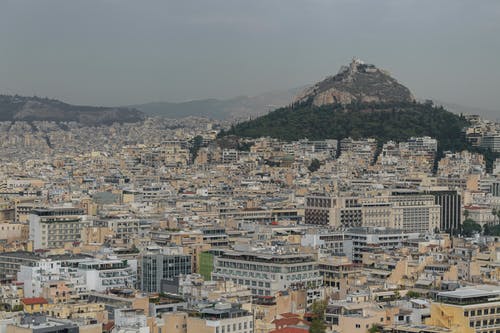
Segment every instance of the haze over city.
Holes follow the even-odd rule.
[[[89,0],[81,1],[51,0],[2,0],[0,15],[0,40],[2,44],[2,55],[0,59],[0,92],[8,94],[47,96],[78,104],[118,106],[157,101],[181,101],[205,98],[229,98],[241,95],[252,95],[275,90],[285,90],[311,84],[336,71],[354,56],[388,70],[400,81],[412,89],[417,98],[429,98],[468,106],[499,110],[498,89],[500,85],[500,37],[500,2],[494,0],[476,1],[443,0],[373,1],[348,0],[328,1],[320,0],[220,1]]]
[[[0,0],[0,333],[500,333],[500,44],[500,1],[425,0]]]

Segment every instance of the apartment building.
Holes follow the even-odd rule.
[[[388,202],[392,204],[394,217],[394,224],[389,227],[400,229],[409,232],[431,233],[440,228],[441,214],[441,206],[435,204],[435,198],[431,195],[409,194],[401,193],[394,193],[388,198]]]
[[[305,233],[301,238],[301,245],[307,247],[311,247],[318,250],[320,254],[327,256],[330,255],[338,255],[344,253],[344,245],[345,235],[343,232],[335,231],[331,231],[323,229],[319,229],[317,230],[310,230]]]
[[[395,228],[410,232],[417,232],[426,233],[431,232],[440,227],[441,215],[441,206],[435,203],[434,196],[410,192],[393,192],[388,195],[381,195],[366,197],[345,197],[341,196],[333,197],[318,195],[311,195],[306,198],[305,211],[305,224],[311,224],[329,226],[336,228],[369,227],[380,227]]]
[[[4,282],[7,281],[13,281],[17,279],[17,275],[20,270],[22,265],[29,266],[34,265],[41,258],[36,254],[31,252],[23,251],[17,251],[15,252],[8,252],[0,253],[0,281]]]
[[[305,223],[308,224],[330,226],[338,228],[345,227],[357,227],[362,226],[362,213],[360,201],[358,197],[332,197],[324,195],[311,195],[306,198],[305,207]]]
[[[111,257],[104,259],[88,259],[78,263],[77,269],[78,275],[83,276],[87,290],[100,292],[116,288],[134,288],[137,281],[137,260],[122,260],[115,257]]]
[[[370,252],[376,249],[378,250],[385,249],[396,249],[402,247],[405,241],[419,238],[420,234],[417,232],[406,232],[398,229],[380,228],[370,227],[372,228],[351,228],[345,232],[346,238],[344,246],[346,254],[355,263],[362,263],[362,252]]]
[[[216,280],[231,280],[235,283],[250,287],[253,295],[268,296],[274,295],[278,291],[286,290],[288,288],[303,288],[307,287],[311,289],[322,285],[322,281],[316,260],[311,255],[296,253],[290,253],[268,250],[266,251],[224,251],[221,256],[215,257],[214,270],[211,277]]]
[[[36,209],[32,210],[29,216],[29,238],[33,243],[34,249],[40,249],[61,248],[67,243],[79,242],[81,239],[81,232],[86,223],[82,220],[84,213],[83,209],[75,208],[49,208],[45,209]]]
[[[437,293],[437,301],[431,303],[431,317],[427,320],[426,324],[446,328],[455,333],[492,333],[496,333],[500,331],[500,288],[496,286],[479,285],[479,286],[460,288],[453,291]]]

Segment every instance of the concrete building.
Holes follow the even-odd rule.
[[[182,254],[164,254],[161,253],[157,254],[147,254],[142,257],[141,262],[141,290],[147,292],[162,292],[166,287],[162,286],[162,284],[182,275],[191,274],[192,272],[191,256]]]
[[[231,332],[236,333],[253,333],[253,315],[249,312],[240,308],[238,305],[220,303],[211,308],[206,308],[200,311],[201,317],[189,317],[188,322],[188,333],[227,333]]]
[[[98,324],[96,320],[64,320],[51,318],[43,315],[24,315],[15,323],[7,325],[5,333],[98,333],[102,332],[102,328],[101,324]]]
[[[102,292],[110,289],[121,288],[134,288],[137,281],[137,260],[122,260],[115,257],[111,257],[106,259],[89,259],[82,262],[78,263],[77,270],[77,274],[83,277],[87,290],[92,291],[97,291]]]
[[[84,211],[78,208],[50,208],[46,209],[34,209],[29,216],[29,238],[33,243],[34,249],[40,249],[61,248],[67,243],[73,243],[81,241],[81,232],[85,223],[82,219]]]
[[[322,279],[319,273],[317,262],[312,255],[293,253],[285,253],[273,252],[269,249],[268,251],[255,251],[251,252],[239,251],[224,251],[222,255],[215,258],[214,269],[212,275],[213,279],[231,280],[235,283],[250,287],[253,295],[270,296],[279,291],[285,290],[288,288],[314,288],[322,285]]]
[[[456,191],[444,190],[430,190],[432,191],[424,192],[434,196],[435,200],[435,203],[441,207],[440,218],[440,230],[445,231],[451,232],[459,228],[461,224],[461,216],[462,198],[460,194]]]
[[[481,147],[487,149],[491,149],[491,151],[496,152],[500,152],[500,134],[490,134],[483,136],[483,137],[481,141]]]
[[[39,260],[40,260],[40,257],[34,253],[25,251],[17,251],[15,252],[10,252],[0,253],[0,281],[12,281],[17,279],[17,275],[20,270],[22,265],[31,266]]]
[[[311,195],[306,198],[305,207],[305,223],[308,224],[320,225],[336,227],[356,227],[362,226],[362,216],[360,200],[356,197],[332,197],[324,195]]]
[[[447,328],[454,333],[493,332],[497,332],[500,328],[500,302],[499,298],[500,294],[500,288],[496,286],[479,285],[474,287],[460,288],[454,291],[437,293],[437,301],[431,303],[431,316],[425,324]]]
[[[389,194],[365,197],[344,197],[340,196],[334,197],[313,195],[306,198],[305,213],[305,224],[326,225],[336,228],[369,227],[383,227],[400,229],[409,232],[416,232],[427,233],[432,232],[440,226],[441,212],[441,207],[436,204],[433,196],[410,192],[400,192],[394,191]]]
[[[417,232],[406,232],[398,229],[380,228],[353,228],[346,231],[345,234],[347,237],[344,247],[347,255],[354,263],[362,263],[362,252],[370,252],[376,249],[378,250],[383,249],[396,249],[402,247],[405,241],[419,238],[420,234]]]

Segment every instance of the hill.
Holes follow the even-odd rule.
[[[337,75],[331,76],[307,89],[300,95],[292,105],[278,109],[264,116],[238,124],[220,135],[235,135],[241,137],[254,137],[268,136],[286,140],[295,140],[306,138],[310,140],[373,137],[384,142],[389,140],[402,141],[414,136],[429,136],[439,139],[441,150],[465,149],[466,144],[461,131],[468,124],[463,117],[447,111],[442,107],[436,107],[431,103],[417,103],[410,90],[395,80],[385,71],[354,59],[348,66],[343,66]]]
[[[136,109],[127,108],[78,106],[69,104],[53,99],[35,97],[31,97],[4,95],[0,95],[0,121],[47,121],[66,122],[75,121],[89,126],[104,125],[108,125],[115,122],[124,123],[138,122],[144,120],[144,114]]]
[[[139,110],[150,116],[161,116],[169,118],[181,118],[191,116],[195,116],[204,117],[221,120],[245,120],[250,117],[263,115],[276,108],[290,104],[293,100],[295,96],[302,88],[298,88],[281,91],[274,91],[261,94],[254,96],[241,96],[225,100],[221,99],[203,99],[177,103],[167,102],[158,102],[134,105],[130,106]]]
[[[438,139],[442,150],[451,150],[462,149],[466,147],[465,142],[462,138],[461,131],[467,124],[464,118],[447,111],[441,107],[435,107],[429,104],[422,104],[414,102],[376,103],[364,103],[344,105],[334,104],[315,106],[310,100],[274,111],[265,116],[237,124],[220,135],[232,135],[255,138],[268,136],[290,141],[307,138],[311,140],[372,137],[384,142],[390,140],[401,141],[413,136],[430,136]]]

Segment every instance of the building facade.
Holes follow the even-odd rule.
[[[214,270],[211,277],[216,280],[231,280],[235,283],[250,287],[253,295],[268,296],[274,295],[278,291],[286,290],[288,288],[314,288],[322,285],[322,279],[319,273],[317,262],[312,255],[293,253],[273,253],[270,251],[265,253],[237,251],[225,251],[221,256],[215,257]]]

